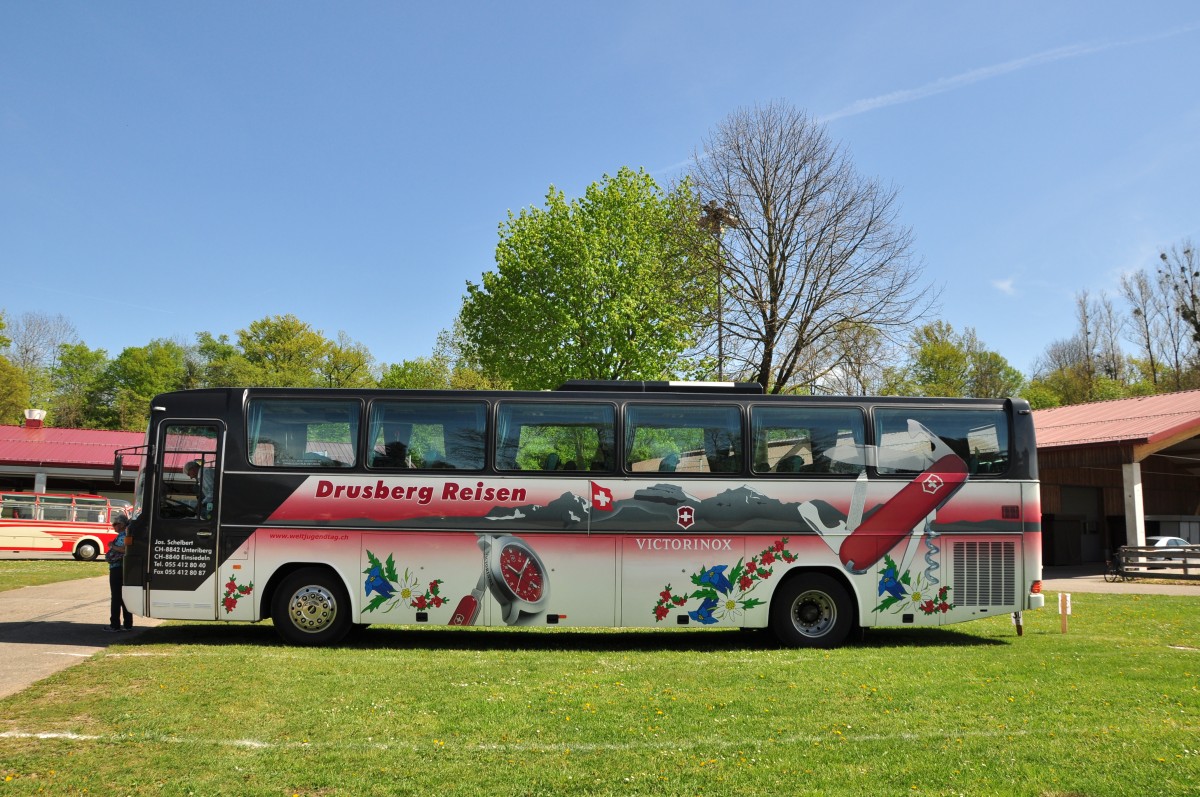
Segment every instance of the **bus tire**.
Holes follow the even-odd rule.
[[[847,588],[834,577],[821,573],[804,573],[791,578],[776,591],[771,603],[770,626],[779,642],[787,647],[832,648],[843,644],[854,625],[854,607]]]
[[[283,580],[275,591],[272,609],[273,624],[281,637],[291,645],[316,646],[335,644],[346,636],[351,626],[351,609],[349,597],[339,578],[327,568],[307,567],[292,573]]]
[[[77,546],[74,552],[74,558],[81,561],[94,561],[99,556],[100,550],[99,546],[95,541],[89,540],[83,540]]]

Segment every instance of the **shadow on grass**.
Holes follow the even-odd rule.
[[[770,632],[762,629],[609,629],[595,630],[539,629],[423,628],[386,626],[357,630],[337,648],[357,650],[386,650],[477,651],[481,650],[602,652],[609,651],[723,651],[778,650],[782,648]],[[134,644],[229,646],[248,645],[287,647],[269,623],[257,624],[173,623],[146,630]],[[852,635],[848,647],[885,648],[991,647],[1009,645],[1009,640],[982,637],[947,629],[872,629],[862,636]]]

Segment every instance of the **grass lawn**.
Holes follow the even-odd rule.
[[[1051,609],[1026,614],[1026,634],[1018,639],[1008,616],[938,630],[870,631],[863,643],[833,651],[779,650],[766,634],[702,630],[569,632],[466,629],[369,629],[352,644],[332,651],[282,647],[269,626],[168,623],[0,702],[0,794],[309,795],[749,795],[1200,795],[1200,613],[1196,598],[1075,594],[1068,635]]]
[[[52,583],[69,580],[107,575],[108,565],[104,560],[89,562],[70,560],[0,560],[0,591]]]

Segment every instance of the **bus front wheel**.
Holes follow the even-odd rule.
[[[327,569],[310,567],[299,570],[285,578],[275,592],[272,609],[272,618],[276,630],[285,641],[295,645],[314,646],[334,644],[342,639],[351,628],[351,609],[348,595],[337,576]]]
[[[81,561],[93,561],[99,556],[100,550],[98,545],[94,541],[88,540],[84,540],[79,543],[74,552],[74,558]]]
[[[781,644],[790,647],[807,647],[830,648],[839,646],[847,639],[854,622],[854,611],[850,596],[844,585],[832,576],[819,573],[806,573],[794,577],[779,588],[772,599],[770,621],[772,630]]]

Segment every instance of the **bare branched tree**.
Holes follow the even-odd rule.
[[[1122,275],[1120,279],[1120,289],[1123,297],[1130,307],[1131,318],[1128,327],[1131,340],[1138,348],[1145,366],[1146,376],[1157,389],[1162,373],[1162,342],[1166,307],[1159,301],[1160,294],[1156,290],[1154,281],[1144,269],[1133,274]]]
[[[23,374],[30,387],[29,403],[34,407],[44,407],[50,399],[51,389],[50,374],[57,364],[60,347],[64,344],[76,343],[79,337],[73,324],[62,315],[51,316],[43,313],[27,312],[8,325],[5,333],[10,339],[7,355],[12,364]]]
[[[1189,241],[1185,241],[1180,245],[1173,247],[1170,252],[1163,252],[1159,255],[1164,267],[1159,272],[1171,285],[1174,307],[1187,324],[1192,328],[1194,340],[1200,342],[1200,265],[1194,245]]]
[[[1197,359],[1197,342],[1193,337],[1191,327],[1177,308],[1178,301],[1172,275],[1161,270],[1155,275],[1144,269],[1133,274],[1121,276],[1121,293],[1130,308],[1130,320],[1127,326],[1129,340],[1138,347],[1137,357],[1144,376],[1158,390],[1180,391],[1195,384],[1195,373],[1191,367]]]
[[[13,364],[28,374],[38,369],[48,369],[55,366],[60,344],[77,342],[77,333],[73,325],[62,315],[52,316],[40,313],[27,312],[9,324],[6,334],[11,340],[8,355]]]
[[[1125,379],[1127,367],[1124,354],[1120,344],[1120,340],[1127,323],[1123,316],[1116,310],[1110,297],[1102,291],[1099,298],[1093,303],[1095,320],[1097,371],[1110,379],[1121,381]]]
[[[786,390],[802,379],[818,379],[843,365],[839,331],[862,325],[876,330],[885,340],[896,341],[934,306],[937,292],[920,284],[921,270],[911,255],[911,232],[897,223],[897,193],[857,174],[846,154],[829,139],[823,126],[797,110],[781,103],[736,111],[715,128],[696,157],[691,175],[703,201],[715,202],[736,220],[722,235],[721,335],[730,372],[759,382],[774,393]]]

